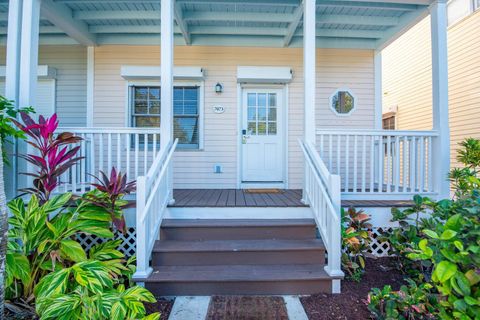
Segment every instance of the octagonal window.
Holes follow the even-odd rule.
[[[336,114],[341,115],[348,115],[355,109],[356,99],[354,95],[350,90],[346,89],[339,89],[331,96],[330,101],[330,105],[332,109]]]

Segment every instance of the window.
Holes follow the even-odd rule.
[[[248,93],[247,101],[248,105],[248,127],[249,135],[277,135],[277,93]]]
[[[447,8],[447,15],[448,25],[451,25],[465,17],[471,14],[475,11],[480,8],[480,0],[449,0]]]
[[[179,139],[179,148],[190,149],[199,149],[199,86],[175,86],[173,98],[174,124],[173,122],[174,137]],[[161,108],[160,99],[160,86],[131,86],[131,125],[134,127],[160,127],[160,112]]]
[[[330,98],[330,105],[333,111],[338,115],[349,115],[355,108],[356,101],[355,97],[351,91],[347,89],[338,89]]]
[[[395,116],[387,116],[382,119],[382,128],[385,130],[395,130]]]

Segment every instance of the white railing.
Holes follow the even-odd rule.
[[[305,162],[305,177],[303,195],[304,200],[309,204],[313,212],[319,232],[324,243],[328,254],[327,264],[324,269],[330,276],[339,278],[345,276],[341,269],[341,222],[340,183],[340,176],[331,174],[319,156],[315,148],[311,143],[300,141],[300,145],[303,151]],[[339,287],[333,289],[338,292]]]
[[[325,163],[329,171],[341,176],[341,188],[343,195],[352,196],[368,195],[372,200],[380,195],[388,196],[397,195],[410,197],[414,193],[434,194],[439,190],[434,190],[432,176],[433,165],[432,141],[438,134],[434,131],[407,131],[385,130],[363,130],[359,129],[339,130],[317,130],[317,147],[321,158]]]
[[[95,177],[102,171],[108,175],[112,167],[126,174],[128,179],[133,180],[140,175],[145,175],[151,166],[160,149],[160,129],[134,128],[58,128],[56,132],[71,132],[83,139],[77,144],[69,146],[72,148],[79,145],[80,149],[77,155],[84,158],[62,175],[61,180],[61,185],[58,189],[59,192],[69,191],[82,193],[89,189],[89,184],[95,181]]]
[[[150,256],[155,242],[158,238],[161,223],[164,212],[168,204],[173,198],[172,157],[179,139],[177,139],[172,143],[163,147],[155,159],[153,164],[146,175],[137,178],[136,218],[136,232],[137,236],[136,251],[137,268],[133,278],[140,280],[146,279],[152,271],[149,262]]]

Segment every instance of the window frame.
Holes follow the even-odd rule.
[[[449,12],[450,4],[456,0],[449,0],[447,3],[447,28],[449,28],[453,26],[467,18],[473,15],[476,11],[480,9],[480,1],[478,0],[464,0],[468,2],[469,8],[468,13],[465,14],[452,21],[450,21],[449,16]]]
[[[174,87],[198,87],[199,92],[198,97],[198,147],[193,147],[190,145],[177,144],[177,151],[204,151],[204,81],[175,80],[173,84]],[[139,128],[143,127],[133,127],[132,119],[133,115],[133,98],[131,95],[131,87],[161,87],[160,81],[150,81],[146,80],[144,81],[141,80],[137,81],[127,81],[126,86],[126,104],[125,121],[126,127]]]
[[[351,115],[357,108],[358,100],[357,102],[357,97],[351,88],[341,87],[336,89],[335,90],[330,96],[329,99],[329,107],[335,115],[339,116],[340,117],[347,117]],[[333,98],[341,91],[347,92],[352,96],[353,100],[353,105],[351,110],[347,113],[339,113],[335,108],[333,105]]]

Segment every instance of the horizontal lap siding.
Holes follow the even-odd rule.
[[[298,188],[302,186],[303,166],[302,156],[297,139],[303,136],[303,58],[301,49],[282,48],[200,47],[195,46],[175,48],[175,66],[202,66],[205,70],[204,137],[204,151],[180,151],[175,154],[175,188],[235,188],[238,170],[237,165],[238,127],[237,90],[236,69],[240,65],[289,66],[294,70],[293,80],[289,85],[289,112],[288,116],[289,134],[288,142],[289,180],[289,188]],[[317,80],[317,127],[351,127],[372,128],[374,123],[373,62],[373,52],[358,50],[335,50],[319,49],[317,56],[318,71]],[[120,75],[120,66],[125,65],[160,65],[160,51],[158,46],[103,46],[95,48],[95,80],[94,127],[126,126],[126,105],[127,83]],[[349,117],[338,117],[329,109],[328,102],[329,96],[339,87],[348,87],[353,90],[358,100],[358,109]],[[225,106],[225,114],[215,114],[211,108],[215,105]],[[223,94],[215,94],[214,87],[218,81],[224,85]],[[218,163],[223,166],[223,174],[213,174],[213,166]]]
[[[384,97],[384,105],[395,104],[399,105],[398,120],[398,129],[431,129],[431,72],[430,29],[429,19],[427,18],[384,51],[384,91],[389,92]],[[456,159],[458,143],[468,137],[480,138],[480,127],[476,116],[480,94],[480,39],[477,34],[480,27],[480,10],[448,28],[449,84],[449,116],[451,136],[451,158],[452,168],[460,165]],[[398,70],[403,70],[403,74],[397,74]],[[395,86],[395,90],[389,89]]]
[[[55,102],[56,106],[55,111],[59,117],[60,126],[79,127],[86,126],[86,100],[87,56],[87,51],[86,47],[68,45],[70,46],[41,46],[39,50],[39,65],[47,65],[56,69],[57,73],[56,78],[56,93]],[[5,65],[6,61],[5,47],[0,49],[0,65]]]

